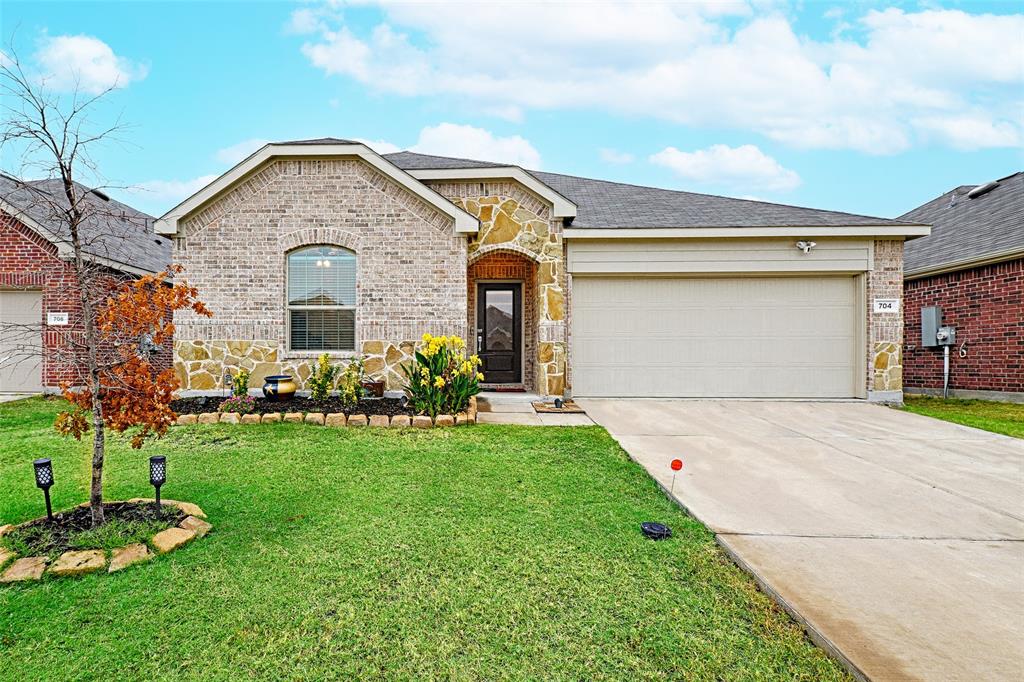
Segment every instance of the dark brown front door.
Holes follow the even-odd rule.
[[[482,362],[482,370],[485,383],[520,383],[522,379],[521,372],[521,283],[480,283],[477,292],[477,350]]]

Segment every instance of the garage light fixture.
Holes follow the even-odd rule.
[[[816,242],[812,241],[802,240],[796,242],[796,247],[801,250],[806,254],[807,254],[816,246]]]

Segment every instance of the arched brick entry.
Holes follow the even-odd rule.
[[[536,285],[537,273],[537,263],[514,250],[494,250],[473,261],[468,267],[467,275],[468,295],[468,328],[470,332],[467,342],[472,351],[476,352],[476,315],[477,283],[490,281],[522,283],[523,367],[523,388],[534,391],[538,385],[537,378],[537,289]]]

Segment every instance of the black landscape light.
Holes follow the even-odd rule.
[[[45,500],[48,520],[52,521],[53,517],[49,489],[54,483],[54,478],[51,460],[47,458],[34,460],[34,465],[35,477],[37,486],[44,491]]]
[[[155,502],[157,511],[161,511],[160,492],[160,488],[166,481],[166,456],[150,456],[150,481],[156,490]]]
[[[653,540],[658,540],[667,539],[672,537],[672,530],[667,526],[660,523],[648,521],[641,523],[641,529],[645,536]]]

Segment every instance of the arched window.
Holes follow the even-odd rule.
[[[291,350],[304,351],[355,350],[356,256],[350,251],[334,246],[315,246],[292,251],[287,258],[287,307],[289,346]]]

